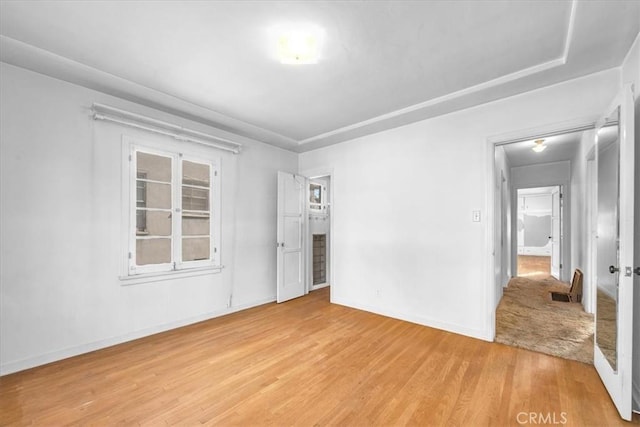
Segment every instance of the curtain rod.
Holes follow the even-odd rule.
[[[103,120],[121,124],[132,127],[169,136],[181,141],[186,141],[213,147],[231,152],[235,154],[239,154],[242,145],[238,143],[219,137],[142,115],[117,108],[97,103],[92,104],[92,118],[95,120]]]

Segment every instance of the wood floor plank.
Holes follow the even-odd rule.
[[[0,425],[216,425],[497,425],[517,425],[532,415],[556,422],[566,420],[566,425],[626,425],[617,414],[593,366],[449,333],[328,303],[328,288],[283,304],[269,304],[0,378]]]

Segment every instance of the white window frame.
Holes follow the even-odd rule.
[[[177,147],[172,144],[151,143],[123,135],[123,149],[126,154],[125,163],[125,179],[123,179],[123,207],[127,219],[125,223],[127,240],[125,257],[126,261],[126,272],[122,277],[123,279],[162,275],[173,275],[177,273],[190,273],[196,271],[210,272],[221,268],[220,264],[221,254],[220,248],[221,218],[219,158],[199,152],[190,152],[182,147]],[[137,177],[137,167],[136,156],[138,152],[142,152],[170,158],[171,162],[171,253],[170,263],[140,265],[136,265],[136,252],[137,228],[136,223],[137,193],[136,189]],[[210,246],[209,251],[210,259],[190,261],[182,261],[182,176],[183,160],[208,165],[210,174],[209,203],[210,226],[209,231]]]
[[[325,213],[326,209],[326,186],[319,182],[309,181],[309,192],[311,195],[311,185],[320,186],[320,203],[313,203],[309,200],[309,208],[316,213]]]

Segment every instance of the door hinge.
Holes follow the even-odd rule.
[[[132,157],[131,153],[128,157],[128,158],[131,163],[132,159]]]
[[[214,248],[214,253],[217,253],[217,248]]]
[[[560,270],[561,269],[563,268],[563,264],[561,262],[559,265]]]
[[[128,259],[132,259],[132,254],[130,251],[128,254]]]
[[[214,171],[214,176],[218,176],[218,172],[216,171]]]

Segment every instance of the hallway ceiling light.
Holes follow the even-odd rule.
[[[537,153],[539,153],[545,150],[548,147],[545,145],[543,145],[544,141],[544,139],[539,139],[534,141],[536,143],[535,144],[532,148],[533,151]]]
[[[284,27],[278,29],[277,45],[279,59],[282,64],[291,64],[295,65],[310,64],[315,64],[318,62],[323,32],[319,27],[307,25],[300,25],[296,26]]]

